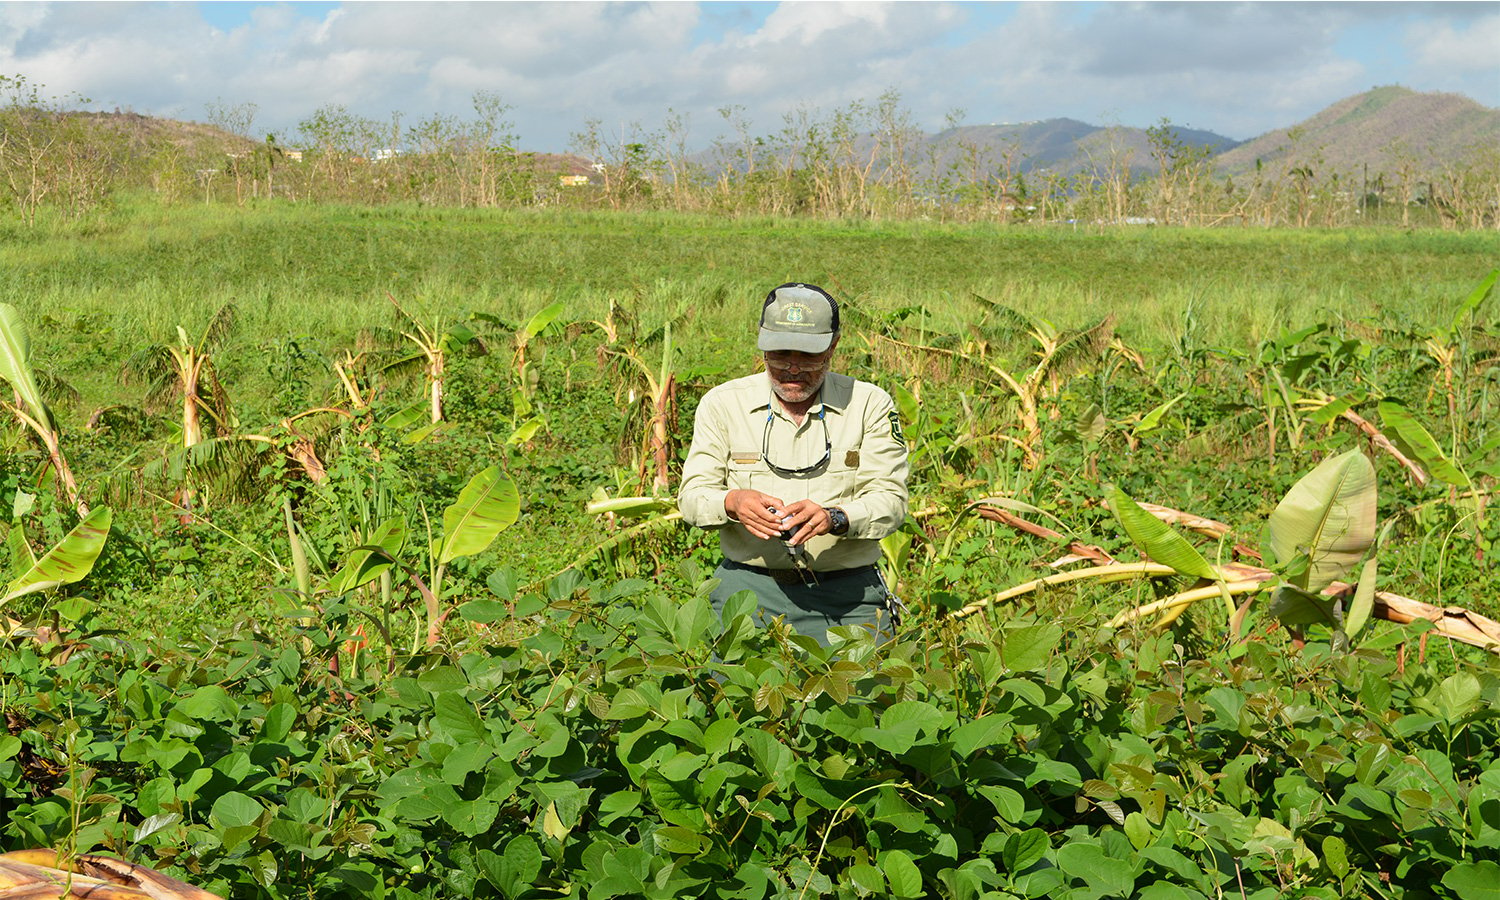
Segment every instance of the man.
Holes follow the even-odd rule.
[[[827,645],[827,628],[837,625],[868,625],[889,634],[892,600],[877,569],[880,539],[901,527],[907,511],[907,454],[897,413],[888,394],[873,385],[829,371],[840,338],[838,305],[832,296],[817,286],[790,282],[772,290],[763,304],[758,343],[767,369],[714,387],[697,407],[692,445],[684,467],[679,503],[685,522],[719,530],[724,560],[715,574],[722,582],[710,596],[717,613],[733,593],[749,589],[758,599],[764,620],[783,615],[789,625]]]

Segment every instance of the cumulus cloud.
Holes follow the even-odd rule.
[[[1405,40],[1418,66],[1435,71],[1461,71],[1496,75],[1500,59],[1500,12],[1482,17],[1462,28],[1456,27],[1453,22],[1433,21],[1421,21],[1410,24],[1405,31]]]
[[[1493,4],[1361,3],[1032,3],[786,2],[768,10],[744,5],[665,2],[344,3],[336,7],[260,4],[239,25],[215,27],[191,3],[0,3],[0,74],[23,74],[55,96],[79,93],[104,106],[199,120],[214,100],[257,105],[256,130],[288,135],[319,108],[332,105],[378,120],[400,111],[408,122],[435,115],[470,117],[475,92],[498,92],[525,147],[560,151],[589,118],[601,120],[614,132],[659,128],[671,109],[692,121],[691,141],[701,146],[728,129],[716,110],[739,107],[755,133],[769,135],[799,109],[838,110],[896,89],[917,125],[935,129],[955,107],[982,122],[1067,116],[1101,124],[1148,124],[1162,118],[1243,138],[1296,121],[1353,92],[1396,80],[1416,89],[1462,91],[1492,106],[1500,101],[1500,19]],[[1371,42],[1381,45],[1376,57],[1358,51]]]

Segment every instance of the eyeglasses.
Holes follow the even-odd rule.
[[[768,366],[787,371],[795,370],[800,373],[819,371],[828,364],[831,355],[827,352],[816,354],[804,353],[796,351],[766,351],[764,357]]]
[[[831,458],[831,441],[826,420],[826,407],[819,410],[817,417],[822,424],[825,443],[825,451],[821,459],[812,465],[798,468],[785,468],[777,465],[769,459],[769,440],[773,421],[776,417],[773,409],[768,414],[763,435],[763,444],[761,458],[774,473],[783,477],[790,477],[808,474],[818,470],[827,465]]]

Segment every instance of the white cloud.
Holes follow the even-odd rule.
[[[1437,21],[1418,21],[1407,26],[1403,38],[1418,65],[1436,71],[1486,73],[1500,81],[1500,14],[1492,14],[1477,20],[1464,29],[1455,28],[1453,22]]]
[[[210,26],[189,3],[0,3],[0,74],[23,74],[56,96],[76,91],[104,105],[201,120],[210,101],[257,104],[257,128],[291,137],[296,124],[328,104],[380,121],[401,110],[408,123],[438,114],[472,118],[471,98],[478,90],[499,92],[526,148],[562,149],[587,118],[659,128],[670,108],[692,117],[692,142],[702,145],[726,129],[715,110],[741,105],[757,135],[780,130],[783,116],[812,106],[826,115],[896,88],[917,124],[936,129],[956,106],[978,121],[1071,117],[1097,123],[1148,124],[1162,117],[1244,138],[1305,118],[1350,93],[1397,80],[1419,90],[1456,90],[1491,104],[1500,102],[1500,20],[1492,4],[1330,3],[1034,3],[988,6],[935,2],[783,2],[758,22],[753,11],[685,2],[347,3],[323,16],[283,2],[256,7],[244,23],[224,30]],[[1382,42],[1379,58],[1358,56],[1359,42]]]

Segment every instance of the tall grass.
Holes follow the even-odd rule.
[[[302,206],[274,203],[243,208],[127,206],[101,222],[34,232],[0,247],[0,299],[17,305],[31,318],[95,344],[93,355],[116,356],[172,337],[180,324],[192,334],[226,301],[238,304],[241,319],[231,355],[296,337],[330,355],[354,342],[362,329],[392,321],[387,292],[423,314],[454,319],[479,310],[514,321],[560,300],[569,319],[601,319],[613,299],[635,310],[647,328],[678,317],[677,333],[689,364],[737,352],[752,328],[764,290],[788,279],[822,283],[847,302],[854,323],[915,306],[936,332],[957,332],[982,312],[975,294],[1072,327],[1115,313],[1121,335],[1144,350],[1169,346],[1188,317],[1202,342],[1247,347],[1282,330],[1321,321],[1366,318],[1434,325],[1500,257],[1500,237],[1484,232],[1429,232],[1030,227],[756,218],[735,220],[661,213]]]

